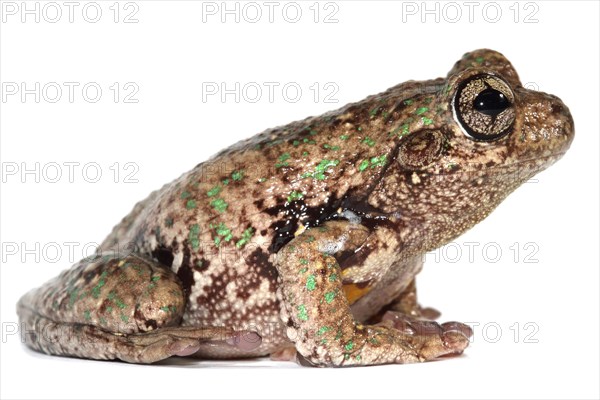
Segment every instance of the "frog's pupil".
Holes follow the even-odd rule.
[[[499,91],[492,88],[487,88],[477,95],[473,103],[474,109],[484,114],[494,117],[496,116],[509,107],[510,105],[509,101],[503,93]]]

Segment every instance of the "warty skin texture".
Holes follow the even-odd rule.
[[[483,219],[519,185],[560,158],[573,141],[574,125],[567,107],[555,96],[523,88],[513,67],[499,52],[479,50],[463,55],[446,77],[423,82],[409,81],[335,111],[265,131],[224,150],[141,201],[105,239],[95,260],[84,260],[45,285],[26,294],[17,305],[21,322],[30,330],[26,345],[47,353],[98,359],[117,359],[148,364],[174,355],[208,358],[254,357],[271,354],[274,359],[293,359],[297,349],[298,360],[323,367],[424,361],[450,354],[459,354],[467,347],[470,328],[456,322],[437,324],[426,319],[434,315],[417,304],[413,278],[422,269],[421,255],[454,239]],[[490,133],[501,133],[491,141],[485,135]]]

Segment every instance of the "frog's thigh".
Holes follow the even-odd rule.
[[[277,266],[280,276],[279,292],[282,302],[281,316],[288,329],[287,333],[301,355],[312,364],[327,366],[369,365],[391,363],[406,363],[430,360],[446,354],[461,353],[468,344],[468,338],[459,330],[441,327],[435,335],[430,332],[403,332],[390,326],[376,326],[362,325],[355,321],[342,288],[340,267],[332,254],[355,249],[366,239],[368,232],[363,226],[341,221],[331,221],[322,226],[305,231],[285,246],[277,256]]]
[[[155,262],[135,255],[121,257],[112,254],[90,260],[82,260],[43,286],[28,293],[19,302],[17,308],[26,344],[34,349],[51,354],[97,359],[119,359],[130,362],[150,363],[176,355],[184,356],[193,354],[206,345],[218,345],[244,347],[248,338],[255,343],[261,341],[251,335],[240,336],[246,332],[235,332],[224,328],[202,327],[178,327],[185,308],[185,300],[179,280],[174,273]]]

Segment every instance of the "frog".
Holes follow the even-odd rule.
[[[148,364],[179,356],[200,359],[231,359],[265,357],[319,367],[340,367],[423,362],[462,355],[474,334],[468,325],[454,321],[438,323],[439,311],[419,305],[415,283],[426,253],[447,244],[486,218],[512,191],[562,157],[574,139],[574,122],[569,110],[558,97],[524,87],[513,65],[499,52],[485,48],[465,53],[443,78],[421,81],[410,80],[330,112],[270,129],[229,146],[137,203],[94,252],[50,281],[24,295],[16,306],[26,346],[53,355]]]

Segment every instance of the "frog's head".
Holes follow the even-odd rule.
[[[379,191],[375,191],[369,200],[371,204],[389,211],[396,211],[409,227],[428,225],[428,230],[432,235],[425,247],[436,247],[457,236],[484,218],[511,192],[538,172],[550,166],[564,154],[573,140],[574,124],[568,109],[556,96],[524,88],[510,62],[502,54],[489,50],[479,50],[466,54],[454,66],[443,83],[439,79],[436,91],[413,99],[416,110],[427,110],[415,128],[399,139],[397,156],[386,172]]]

